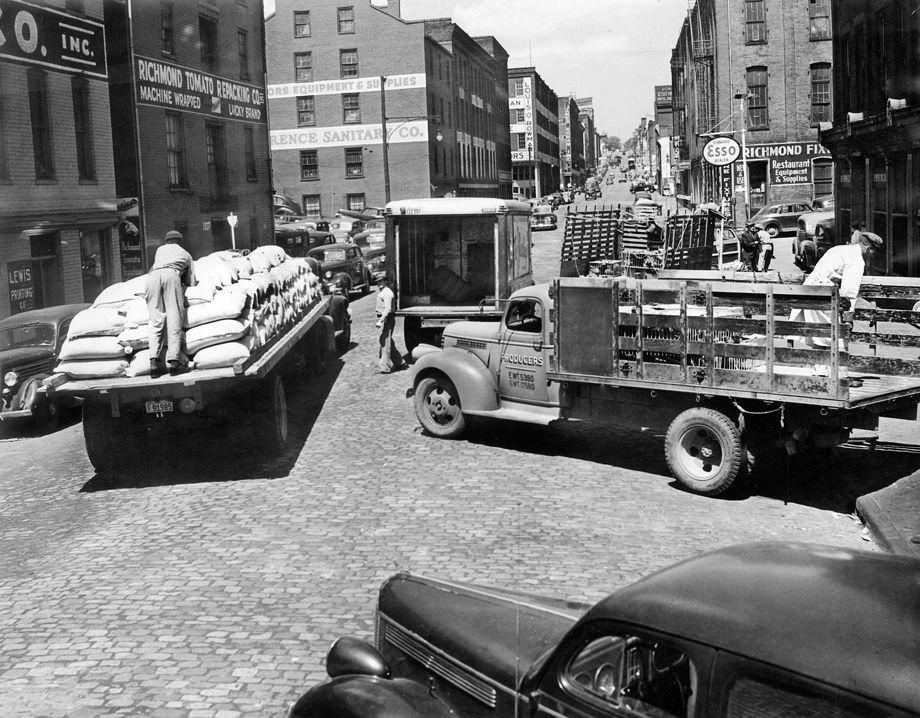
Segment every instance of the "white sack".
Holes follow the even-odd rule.
[[[125,320],[127,325],[137,325],[146,324],[149,320],[148,310],[146,300],[141,298],[134,298],[122,306],[122,310],[125,314]]]
[[[148,376],[150,373],[150,353],[149,349],[143,349],[134,354],[125,372],[128,377],[138,376]]]
[[[130,301],[136,299],[136,296],[128,283],[123,282],[119,282],[103,289],[93,302],[93,306],[97,307],[106,305],[121,306]]]
[[[196,369],[209,369],[234,366],[238,361],[248,359],[251,353],[245,341],[232,341],[206,347],[198,351],[194,357],[194,364]]]
[[[123,376],[129,363],[123,359],[108,359],[110,360],[64,361],[58,364],[56,371],[65,373],[73,379],[102,378]]]
[[[60,360],[86,360],[122,358],[131,351],[119,342],[117,337],[111,336],[93,336],[89,337],[81,337],[67,340],[63,345],[59,356]]]
[[[150,328],[146,325],[126,328],[117,338],[118,343],[129,348],[134,352],[148,348],[149,342]]]
[[[124,329],[125,317],[114,308],[109,306],[93,307],[82,311],[75,315],[68,330],[68,339],[86,336],[103,336],[107,335],[116,336]]]
[[[192,305],[187,309],[187,327],[191,328],[200,325],[224,319],[234,319],[240,316],[246,304],[247,297],[245,293],[237,291],[218,291],[211,302]]]
[[[234,319],[224,319],[190,328],[186,333],[186,345],[189,353],[193,354],[206,347],[242,338],[248,333],[249,327],[244,323]]]
[[[190,305],[212,301],[216,288],[214,284],[206,283],[199,282],[195,287],[189,287],[185,289],[185,295],[186,299]]]

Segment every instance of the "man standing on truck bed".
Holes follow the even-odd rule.
[[[184,327],[186,316],[186,306],[185,287],[195,285],[194,264],[191,255],[177,243],[184,239],[179,231],[171,230],[164,236],[164,244],[157,248],[153,265],[147,277],[146,293],[149,321],[150,372],[153,378],[166,374],[167,366],[170,374],[180,374],[189,371],[188,360],[185,351],[185,338]]]

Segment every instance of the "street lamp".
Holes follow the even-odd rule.
[[[747,119],[746,102],[752,94],[748,92],[739,92],[734,94],[734,98],[739,100],[739,107],[741,127],[741,154],[743,175],[744,195],[744,211],[745,225],[749,221],[750,201],[750,188],[749,175],[746,154],[746,125]]]

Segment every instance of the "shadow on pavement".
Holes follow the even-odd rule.
[[[37,421],[29,418],[12,420],[0,421],[0,439],[34,438],[52,435],[61,430],[80,422],[81,415],[79,407],[68,410],[66,414],[61,416],[58,425],[51,430]]]
[[[81,492],[88,492],[207,482],[220,482],[255,479],[273,479],[286,477],[296,462],[330,391],[343,367],[341,359],[335,359],[327,365],[323,373],[310,375],[299,379],[289,378],[284,382],[288,412],[288,449],[282,457],[269,457],[257,450],[252,439],[253,426],[247,402],[242,397],[236,405],[232,400],[212,417],[200,419],[194,429],[162,431],[150,444],[144,464],[129,472],[97,473],[81,488]]]

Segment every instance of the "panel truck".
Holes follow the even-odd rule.
[[[503,303],[515,290],[532,284],[530,218],[531,208],[527,203],[494,198],[426,198],[390,202],[385,208],[387,273],[396,296],[396,315],[404,317],[404,337],[408,350],[423,342],[438,345],[445,326],[459,320],[496,320],[501,317]]]
[[[747,282],[617,278],[560,278],[552,284],[524,288],[511,296],[500,322],[455,323],[444,331],[442,350],[422,355],[414,368],[411,395],[419,422],[429,434],[449,438],[461,435],[469,417],[489,417],[548,425],[560,420],[586,420],[616,426],[653,429],[665,433],[665,454],[670,470],[684,487],[699,494],[720,495],[749,476],[748,468],[791,453],[830,449],[848,439],[850,429],[877,429],[879,415],[916,420],[920,389],[919,335],[911,323],[920,323],[920,283],[914,280],[865,281],[853,326],[840,321],[838,288]]]

